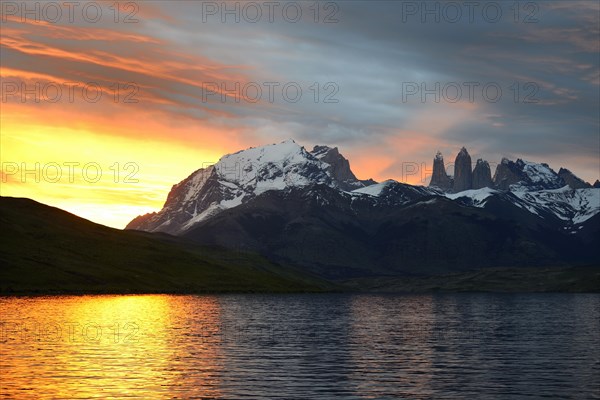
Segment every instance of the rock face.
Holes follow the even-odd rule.
[[[453,192],[460,192],[466,190],[472,189],[472,171],[471,158],[465,147],[463,147],[458,154],[455,161],[455,168],[454,179]]]
[[[493,179],[494,184],[496,188],[503,190],[509,190],[511,184],[516,184],[522,180],[522,172],[516,165],[516,163],[506,158],[502,158],[501,163],[497,167]]]
[[[491,170],[488,162],[479,158],[473,171],[472,186],[473,189],[478,189],[486,187],[493,188],[493,182],[491,176]]]
[[[600,188],[600,180],[596,180],[594,184],[593,183],[593,188]]]
[[[351,170],[349,161],[344,156],[340,154],[337,147],[332,148],[327,146],[316,145],[310,153],[319,160],[329,165],[327,169],[333,178],[338,181],[339,187],[343,190],[351,191],[365,186],[363,183],[359,182]]]
[[[448,190],[452,189],[452,182],[450,178],[447,174],[445,169],[444,160],[442,154],[438,151],[433,161],[433,170],[431,180],[429,186],[435,187],[439,188],[443,190]]]
[[[567,185],[573,189],[577,189],[588,188],[592,187],[590,184],[584,181],[575,175],[569,170],[565,168],[560,168],[558,174],[565,182]]]

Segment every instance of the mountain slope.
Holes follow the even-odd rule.
[[[320,290],[330,286],[319,280],[283,266],[274,264],[259,256],[191,245],[180,239],[166,235],[117,230],[93,223],[58,209],[27,199],[0,197],[0,221],[2,228],[0,235],[0,293],[162,293],[242,291],[307,291]]]
[[[238,247],[255,250],[271,259],[292,263],[330,279],[338,279],[362,276],[412,274],[436,274],[492,267],[554,266],[591,263],[597,258],[594,246],[600,244],[597,239],[591,244],[555,225],[553,220],[548,222],[502,198],[490,202],[488,208],[471,207],[436,195],[393,202],[399,195],[390,199],[375,196],[341,192],[323,185],[316,185],[307,190],[294,189],[264,193],[251,202],[229,210],[202,222],[186,233],[185,237],[203,244]],[[401,184],[393,184],[397,191]]]
[[[565,186],[557,189],[533,191],[523,190],[516,190],[508,192],[486,188],[465,191],[453,194],[445,193],[445,197],[459,201],[465,205],[485,208],[488,201],[492,198],[500,198],[541,218],[547,222],[552,219],[556,220],[555,226],[561,226],[565,229],[571,229],[600,213],[600,190],[588,188],[584,189],[573,189]]]

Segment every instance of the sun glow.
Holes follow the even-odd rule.
[[[160,209],[172,184],[181,180],[197,169],[215,162],[219,154],[199,147],[185,146],[177,142],[155,139],[142,140],[138,138],[116,137],[100,130],[91,131],[86,127],[77,128],[45,125],[36,121],[26,122],[11,118],[11,113],[2,114],[1,156],[2,168],[1,196],[28,197],[47,204],[61,208],[88,219],[110,226],[122,228],[136,215]]]

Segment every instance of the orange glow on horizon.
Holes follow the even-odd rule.
[[[198,169],[216,162],[222,154],[219,145],[213,148],[189,146],[177,141],[119,137],[81,127],[71,128],[24,122],[3,114],[2,122],[1,151],[2,173],[1,196],[27,197],[49,205],[55,206],[96,222],[122,229],[134,216],[161,209],[170,187]]]

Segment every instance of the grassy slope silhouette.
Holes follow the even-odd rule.
[[[59,209],[38,203],[29,199],[0,197],[0,293],[8,294],[63,293],[156,293],[251,292],[289,292],[318,291],[330,289],[330,284],[289,267],[275,264],[258,255],[227,251],[222,249],[198,246],[168,235],[119,230],[96,224]]]

